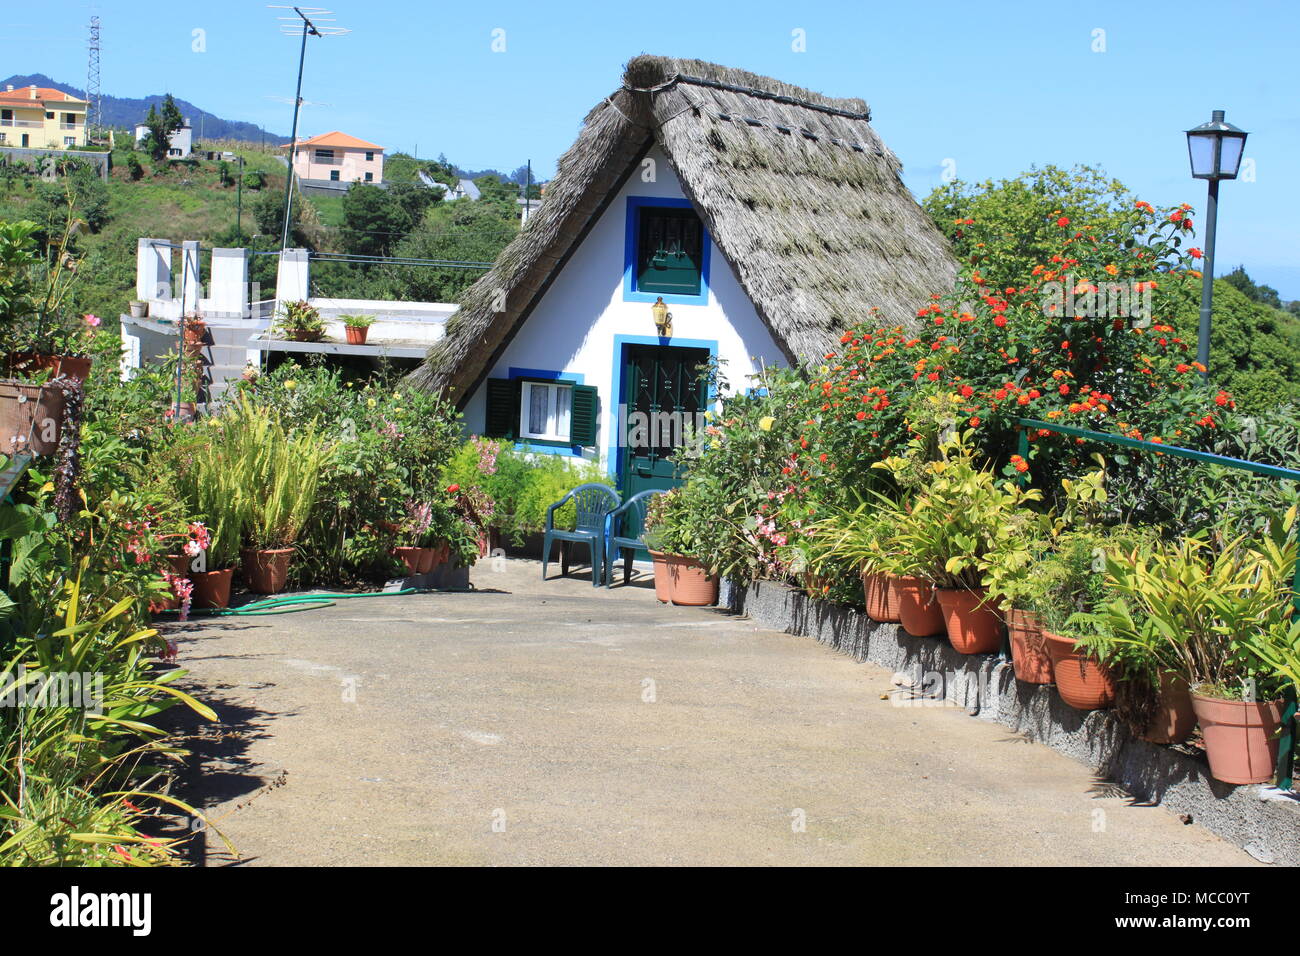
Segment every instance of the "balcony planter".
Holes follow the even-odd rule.
[[[1276,768],[1278,753],[1278,733],[1282,718],[1282,701],[1253,702],[1223,699],[1192,692],[1191,697],[1194,710],[1201,727],[1212,777],[1226,783],[1240,785],[1266,783],[1271,780]]]
[[[1116,687],[1114,674],[1105,664],[1077,649],[1075,640],[1043,629],[1042,633],[1053,662],[1053,676],[1060,696],[1068,705],[1079,710],[1094,710],[1112,707],[1115,701]]]
[[[1197,724],[1196,715],[1189,687],[1185,679],[1170,671],[1161,673],[1157,696],[1157,709],[1141,739],[1158,744],[1175,744],[1185,742],[1191,735]]]
[[[258,550],[259,549],[241,549],[241,570],[244,580],[250,591],[262,594],[277,594],[285,588],[291,556],[293,552],[292,548]]]
[[[670,600],[670,593],[669,574],[666,554],[652,549],[648,549],[652,560],[656,599],[661,603],[667,604]]]
[[[361,327],[345,326],[345,330],[346,340],[348,344],[357,345],[365,345],[370,327]]]
[[[976,591],[960,588],[936,588],[935,592],[944,620],[949,641],[958,652],[966,655],[996,652],[1002,645],[1002,620],[996,611],[987,601],[987,593],[982,589]]]
[[[93,361],[91,357],[32,353],[15,353],[10,357],[8,365],[11,372],[28,375],[47,370],[51,371],[51,378],[63,377],[82,384],[90,373]]]
[[[56,384],[37,385],[10,380],[0,380],[0,454],[28,453],[38,455],[51,455],[57,451],[62,432],[66,400],[62,388]]]
[[[719,593],[719,583],[717,578],[709,575],[703,565],[694,559],[680,555],[666,554],[664,558],[667,567],[669,588],[669,599],[673,605],[688,606],[706,606],[716,604]]]
[[[899,598],[896,579],[884,574],[863,572],[861,576],[863,585],[865,610],[868,617],[873,621],[880,623],[899,623]]]
[[[324,336],[323,331],[310,329],[285,329],[285,335],[290,341],[299,342],[319,342]]]
[[[946,633],[946,623],[940,607],[935,600],[931,583],[925,579],[914,577],[901,577],[896,579],[895,585],[898,596],[899,619],[904,630],[909,634],[916,637],[937,636]]]
[[[139,319],[148,317],[149,309],[148,302],[141,300],[132,300],[129,304],[129,313],[131,318]]]
[[[1053,680],[1052,661],[1044,640],[1037,615],[1027,611],[1008,609],[1005,614],[1012,651],[1014,674],[1019,681],[1031,684],[1051,684]]]
[[[190,575],[193,586],[192,595],[192,607],[204,609],[218,609],[227,607],[229,603],[234,567],[222,570],[194,573]]]

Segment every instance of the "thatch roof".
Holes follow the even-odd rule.
[[[650,147],[661,147],[711,236],[789,360],[813,358],[836,346],[843,330],[879,306],[885,321],[908,324],[931,293],[948,289],[957,270],[946,242],[901,181],[899,161],[871,127],[869,107],[861,99],[834,99],[761,76],[700,61],[642,55],[628,62],[621,87],[590,111],[577,140],[561,159],[543,204],[483,278],[472,287],[414,380],[424,387],[448,390],[461,404],[488,373],[556,275]]]

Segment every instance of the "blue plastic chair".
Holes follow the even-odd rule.
[[[664,493],[662,489],[649,489],[632,496],[610,514],[610,535],[605,573],[606,588],[612,587],[613,568],[623,552],[623,583],[627,584],[630,579],[635,552],[647,549],[644,540],[627,533],[630,528],[636,528],[638,537],[643,531],[647,508],[653,496]]]
[[[545,522],[542,563],[542,576],[544,581],[554,540],[561,542],[561,555],[562,575],[567,575],[569,567],[569,546],[573,543],[585,543],[590,547],[593,587],[599,587],[605,561],[606,524],[609,515],[620,503],[620,497],[613,489],[603,484],[590,483],[578,486],[570,491],[560,500],[547,507]],[[570,501],[574,501],[576,513],[575,525],[572,530],[554,528],[554,512]]]

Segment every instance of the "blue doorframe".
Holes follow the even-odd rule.
[[[610,429],[608,449],[607,473],[614,477],[618,487],[623,488],[621,465],[623,457],[623,448],[620,442],[622,435],[622,422],[620,412],[623,399],[623,381],[626,358],[626,346],[631,345],[650,345],[705,349],[715,362],[718,354],[718,344],[716,340],[688,339],[673,337],[634,335],[615,335],[613,347],[613,371],[610,395],[611,404],[609,421]],[[707,399],[710,406],[716,399],[714,384],[710,383]]]

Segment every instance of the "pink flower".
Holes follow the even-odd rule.
[[[97,316],[93,314],[85,314],[84,319],[86,325],[93,328],[101,326],[101,319]]]

